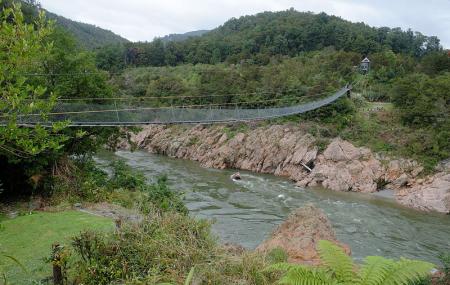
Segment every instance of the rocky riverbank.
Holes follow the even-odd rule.
[[[232,168],[273,174],[290,178],[302,187],[322,186],[335,191],[374,192],[387,188],[395,190],[395,198],[401,204],[422,210],[450,213],[450,172],[448,167],[431,176],[422,176],[423,168],[415,161],[404,159],[393,159],[377,154],[366,148],[359,148],[340,138],[333,139],[321,150],[315,137],[296,126],[284,125],[258,126],[241,132],[231,131],[226,126],[170,126],[152,125],[144,127],[140,133],[130,135],[131,144],[136,147],[154,153],[162,154],[177,158],[194,160],[200,162],[202,166],[222,169]],[[131,148],[130,144],[124,143],[122,148]]]

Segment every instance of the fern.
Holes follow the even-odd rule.
[[[377,256],[370,256],[366,258],[362,267],[358,271],[357,267],[341,248],[328,241],[319,241],[318,249],[323,265],[319,267],[311,267],[302,265],[285,263],[278,263],[265,268],[269,271],[281,271],[285,273],[278,282],[279,284],[292,285],[386,285],[407,285],[428,275],[434,266],[433,264],[421,261],[404,259],[397,261]]]
[[[266,267],[265,271],[282,271],[284,272],[292,270],[298,267],[302,267],[302,265],[295,264],[289,263],[285,262],[287,263],[277,263]]]
[[[382,285],[389,285],[408,284],[419,279],[428,275],[431,270],[434,266],[433,264],[421,261],[404,259],[400,259],[402,260],[396,262],[391,266],[390,270],[383,281]]]
[[[360,272],[360,277],[359,284],[374,285],[382,284],[382,283],[386,276],[390,271],[395,261],[378,256],[370,256],[365,258],[364,265]]]
[[[298,285],[331,285],[338,284],[337,280],[333,280],[331,276],[325,271],[320,269],[310,268],[298,267],[289,271],[279,282],[279,284],[284,284],[289,285],[293,284]]]
[[[335,278],[341,283],[351,283],[355,280],[354,265],[352,259],[338,246],[329,241],[325,240],[321,240],[318,244],[318,249],[320,256],[321,260],[330,272],[334,274]]]

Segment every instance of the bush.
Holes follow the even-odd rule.
[[[279,247],[272,249],[268,254],[268,259],[273,263],[278,263],[287,262],[288,258],[288,256],[286,252],[283,248]]]
[[[182,201],[181,195],[170,190],[167,183],[167,177],[163,176],[158,178],[156,183],[152,184],[148,184],[143,173],[134,170],[123,161],[122,160],[118,160],[111,163],[112,171],[112,176],[107,183],[109,192],[116,193],[122,189],[134,192],[140,192],[141,195],[137,195],[138,201],[138,208],[145,214],[156,211],[156,212],[175,211],[183,214],[187,214],[188,210],[185,206]],[[118,197],[118,195],[113,194],[112,197]]]
[[[170,284],[183,284],[188,276],[193,272],[192,284],[216,284],[263,285],[274,284],[277,275],[262,271],[268,264],[265,256],[256,252],[227,251],[218,245],[215,238],[210,234],[210,222],[171,212],[161,214],[153,213],[138,224],[126,224],[113,233],[105,233],[85,232],[74,238],[72,243],[73,253],[72,268],[69,272],[69,281],[76,281],[75,284],[131,284],[136,285],[169,283]]]
[[[337,130],[342,130],[346,127],[350,125],[353,120],[356,109],[353,101],[347,98],[342,98],[331,104],[323,107],[310,112],[309,112],[300,116],[306,120],[314,120],[325,123],[333,123]]]
[[[47,188],[52,189],[51,194],[53,202],[58,205],[61,201],[76,202],[82,201],[91,202],[95,202],[104,201],[108,196],[108,190],[106,186],[107,185],[108,177],[107,173],[97,167],[91,157],[66,158],[60,160],[60,161],[54,169],[52,179],[49,183],[50,184]]]
[[[133,191],[144,190],[146,186],[146,179],[143,173],[137,171],[133,171],[133,169],[127,165],[124,161],[120,160],[115,160],[109,165],[112,169],[112,176],[108,183],[108,187],[112,189],[118,188],[122,188],[127,189]]]
[[[119,160],[115,161],[110,164],[112,174],[109,178],[107,173],[99,168],[91,157],[82,157],[75,159],[67,159],[60,163],[54,174],[52,199],[55,205],[62,201],[77,202],[81,201],[94,203],[98,202],[107,201],[129,208],[136,207],[140,209],[143,213],[173,211],[183,214],[187,214],[188,210],[183,203],[180,195],[170,190],[167,184],[167,176],[160,177],[155,184],[148,184],[146,179],[142,172],[134,170],[123,161]]]
[[[178,282],[182,280],[194,265],[208,263],[216,253],[215,239],[210,235],[210,224],[205,221],[198,221],[184,215],[172,213],[171,214],[155,215],[135,225],[127,224],[114,233],[108,235],[103,233],[85,232],[73,239],[73,248],[80,258],[76,265],[78,278],[84,284],[109,284],[119,281],[147,281],[151,284],[159,282]]]
[[[188,210],[182,201],[181,196],[178,194],[170,190],[167,184],[167,176],[163,176],[157,179],[157,183],[151,185],[147,185],[144,191],[144,195],[149,203],[143,204],[141,206],[141,211],[145,213],[149,213],[153,210],[160,211],[174,211],[186,215],[188,214]]]

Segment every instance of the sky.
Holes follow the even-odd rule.
[[[299,11],[325,12],[355,22],[364,22],[372,26],[400,27],[404,29],[410,28],[415,31],[419,31],[426,35],[434,35],[440,37],[442,45],[446,48],[450,48],[450,0],[321,0],[125,0],[39,0],[45,9],[70,19],[95,25],[112,31],[132,41],[150,41],[157,37],[173,33],[182,33],[190,31],[215,28],[231,18],[254,14],[265,11],[279,11],[288,9],[292,7]]]

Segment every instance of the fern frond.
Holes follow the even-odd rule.
[[[385,278],[381,284],[386,285],[406,285],[421,278],[429,275],[431,270],[435,267],[433,264],[427,262],[415,260],[402,259],[394,263],[391,267],[390,271],[386,274]]]
[[[335,285],[339,283],[331,277],[325,270],[312,268],[310,267],[297,266],[297,267],[291,269],[279,280],[278,284],[291,285]]]
[[[300,267],[307,267],[303,265],[296,264],[284,262],[282,263],[276,263],[269,266],[264,269],[264,271],[270,272],[275,271],[280,271],[284,272]]]
[[[394,261],[380,256],[369,256],[365,258],[363,267],[361,269],[358,282],[359,284],[370,285],[377,285],[382,284],[386,276],[390,271],[392,267],[395,263]]]
[[[321,240],[318,244],[318,249],[320,256],[321,260],[329,271],[333,273],[338,281],[341,283],[349,283],[354,282],[355,278],[354,265],[352,260],[343,250],[343,249],[329,241],[325,240]]]

